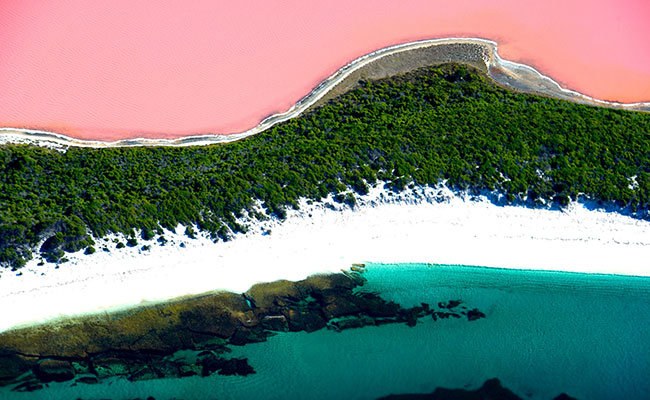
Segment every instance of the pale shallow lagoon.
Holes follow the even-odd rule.
[[[329,399],[333,398],[372,399],[392,393],[432,392],[437,386],[477,388],[488,378],[498,377],[504,385],[526,399],[551,399],[562,391],[579,399],[650,399],[650,337],[647,330],[650,325],[650,278],[623,276],[455,266],[429,266],[425,264],[372,264],[365,271],[367,282],[360,290],[375,292],[406,307],[461,298],[469,308],[477,307],[486,314],[486,318],[470,322],[464,319],[434,320],[426,316],[413,328],[398,324],[349,330],[339,333],[323,330],[312,333],[293,333],[279,334],[262,343],[233,348],[232,356],[246,356],[257,373],[246,377],[209,376],[134,382],[118,379],[110,383],[91,385],[52,384],[46,390],[23,394],[0,392],[3,398],[128,398],[153,396],[157,399],[184,398],[255,399]]]
[[[650,100],[650,23],[650,4],[645,0],[566,0],[562,1],[476,0],[457,1],[427,0],[352,2],[342,0],[265,2],[216,1],[166,1],[164,6],[154,1],[131,1],[91,2],[75,0],[5,0],[0,3],[0,126],[38,129],[66,134],[77,138],[111,140],[138,137],[176,137],[204,133],[225,134],[246,131],[269,115],[286,111],[329,75],[356,58],[387,46],[424,39],[448,37],[478,37],[496,41],[503,58],[530,65],[566,87],[599,99],[631,103]]]

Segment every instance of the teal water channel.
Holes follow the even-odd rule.
[[[373,399],[390,394],[432,392],[437,386],[476,389],[487,379],[498,377],[503,385],[525,399],[550,399],[563,392],[582,400],[650,399],[650,278],[622,276],[419,264],[370,264],[363,275],[368,281],[360,290],[374,292],[405,307],[456,300],[485,313],[486,318],[470,322],[463,318],[438,319],[422,318],[414,328],[399,324],[366,327],[339,332],[324,330],[311,333],[281,333],[264,342],[233,348],[232,355],[246,357],[257,373],[244,377],[218,375],[132,382],[119,378],[93,385],[62,383],[31,393],[0,393],[0,397],[26,399],[59,398],[129,398],[153,396],[158,399]]]

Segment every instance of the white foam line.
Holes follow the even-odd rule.
[[[205,237],[192,240],[182,235],[182,229],[164,234],[171,242],[162,247],[152,240],[150,251],[141,251],[138,247],[116,250],[115,243],[98,240],[97,252],[89,257],[79,253],[69,255],[70,261],[56,269],[51,263],[39,267],[34,259],[22,270],[22,277],[6,269],[0,273],[0,302],[4,305],[0,321],[0,331],[21,325],[49,320],[57,317],[97,312],[221,289],[242,293],[255,283],[280,279],[299,280],[316,273],[337,272],[359,262],[411,262],[470,265],[504,268],[531,269],[650,276],[650,221],[639,220],[616,213],[589,210],[583,204],[573,203],[564,211],[494,205],[482,197],[475,200],[453,194],[445,188],[417,188],[396,197],[377,187],[359,200],[360,206],[353,210],[329,200],[312,204],[301,201],[299,210],[290,210],[283,224],[276,219],[254,224],[247,234],[239,234],[233,241],[214,243]],[[110,254],[101,250],[101,243],[108,243]]]
[[[406,51],[440,45],[457,44],[476,44],[483,45],[488,51],[488,58],[484,60],[488,68],[498,67],[515,74],[521,69],[533,73],[541,79],[552,84],[556,90],[573,97],[571,100],[588,102],[603,106],[631,109],[642,107],[650,107],[650,102],[626,103],[610,102],[596,99],[572,90],[562,88],[558,83],[529,66],[502,59],[498,54],[497,43],[490,40],[479,38],[443,38],[423,40],[386,47],[357,58],[344,66],[331,75],[284,113],[275,114],[264,119],[256,126],[246,131],[232,134],[212,134],[188,136],[178,139],[161,139],[139,138],[128,139],[109,142],[77,139],[55,132],[25,129],[17,127],[0,127],[0,143],[33,142],[49,142],[55,146],[102,147],[153,146],[180,146],[203,145],[232,142],[260,133],[279,123],[298,116],[318,101],[339,83],[352,73],[366,65],[383,57]]]

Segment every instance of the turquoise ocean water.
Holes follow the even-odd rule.
[[[340,333],[324,330],[312,333],[281,333],[262,343],[233,348],[233,356],[246,356],[257,373],[246,377],[209,376],[134,382],[119,379],[96,385],[51,384],[49,388],[31,393],[10,393],[0,390],[0,397],[26,399],[57,398],[129,398],[153,396],[157,399],[179,398],[258,399],[372,399],[392,393],[432,392],[438,386],[476,388],[489,378],[498,377],[505,386],[526,399],[550,399],[563,391],[579,399],[650,399],[650,278],[453,266],[430,266],[422,264],[370,264],[364,274],[367,280],[362,290],[375,292],[406,307],[461,298],[469,308],[477,307],[487,315],[485,319],[469,322],[464,319],[433,320],[426,316],[413,328],[398,324],[348,330]]]

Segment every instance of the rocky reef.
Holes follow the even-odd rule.
[[[0,386],[12,385],[12,391],[31,391],[41,389],[51,382],[96,383],[108,377],[123,376],[132,381],[170,377],[207,376],[216,373],[223,375],[248,375],[256,372],[246,359],[228,357],[229,347],[264,341],[277,332],[311,332],[325,328],[336,331],[392,323],[404,323],[414,327],[420,318],[429,316],[435,320],[455,318],[471,321],[485,317],[480,310],[467,308],[460,300],[452,300],[432,305],[425,303],[415,307],[405,308],[396,303],[382,299],[379,295],[358,290],[365,283],[361,272],[313,276],[297,282],[283,280],[255,285],[243,294],[223,292],[130,310],[126,312],[87,316],[0,333]]]
[[[432,393],[424,394],[409,394],[391,395],[379,398],[379,400],[497,400],[522,400],[522,398],[510,390],[502,386],[501,382],[496,377],[487,381],[479,388],[474,390],[438,388]],[[563,393],[552,400],[577,400]]]

